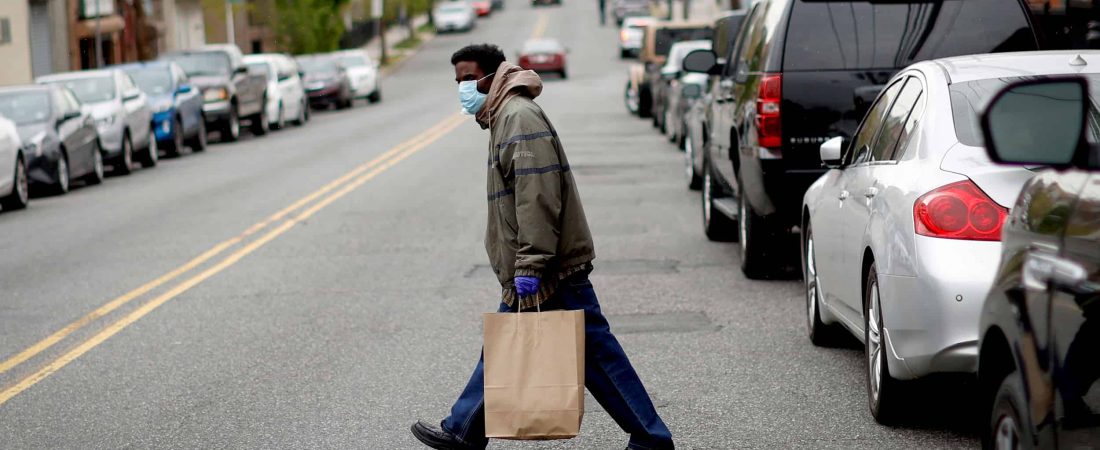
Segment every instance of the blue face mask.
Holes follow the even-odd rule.
[[[477,90],[477,86],[480,81],[493,75],[492,73],[478,80],[469,80],[460,82],[458,87],[459,95],[459,100],[462,107],[462,112],[467,115],[476,115],[483,107],[488,95],[482,93]]]

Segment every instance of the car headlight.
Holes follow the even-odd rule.
[[[111,114],[106,116],[95,118],[95,122],[97,126],[109,126],[115,123],[115,115]]]
[[[44,147],[45,133],[40,133],[26,140],[23,146],[23,153],[29,155],[34,155],[34,157],[41,157]]]
[[[212,88],[208,89],[203,92],[204,100],[206,102],[214,102],[228,100],[229,97],[227,89],[218,87],[220,88]]]

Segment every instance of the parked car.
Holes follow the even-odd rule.
[[[685,171],[689,189],[698,190],[702,187],[703,157],[713,122],[715,112],[723,103],[718,101],[721,87],[720,78],[718,73],[709,73],[702,97],[694,106],[699,109],[693,116],[696,119],[687,121],[683,147],[685,151]],[[747,11],[738,10],[723,13],[715,22],[712,43],[712,50],[718,58],[716,66],[721,67],[726,63],[725,59],[731,52]]]
[[[184,70],[193,86],[201,89],[204,100],[204,116],[208,130],[220,131],[220,141],[231,142],[237,140],[240,135],[240,124],[242,119],[247,120],[254,135],[263,135],[269,130],[269,120],[265,106],[265,99],[267,82],[264,76],[249,74],[240,49],[234,44],[216,44],[204,46],[198,49],[166,53],[162,58],[176,63]]]
[[[681,118],[679,111],[674,112],[669,106],[673,95],[673,91],[679,87],[679,79],[683,73],[681,65],[684,57],[691,51],[710,48],[711,42],[707,40],[700,40],[680,41],[672,44],[664,64],[660,69],[658,77],[652,83],[653,98],[652,117],[653,125],[661,130],[661,134],[667,134],[669,120],[676,120],[677,127]]]
[[[184,146],[189,146],[194,152],[205,151],[207,134],[203,112],[203,98],[201,93],[193,87],[184,71],[175,63],[163,61],[155,61],[123,65],[117,67],[128,74],[148,98],[152,111],[152,123],[157,146],[171,155],[178,155]]]
[[[735,54],[725,59],[729,62],[717,67],[714,52],[698,51],[702,59],[687,58],[685,66],[698,72],[722,74],[717,99],[721,106],[715,117],[705,152],[703,206],[705,235],[714,240],[740,240],[740,269],[752,279],[772,276],[797,256],[797,232],[801,217],[800,207],[805,190],[824,173],[816,147],[834,136],[850,137],[862,115],[857,100],[872,97],[897,70],[918,61],[956,55],[1037,49],[1037,42],[1024,6],[1017,0],[978,0],[929,2],[922,0],[882,2],[850,1],[762,0],[755,3],[742,28]],[[843,17],[829,13],[838,7],[850,12]]]
[[[624,19],[620,26],[619,51],[621,59],[637,56],[641,50],[643,43],[646,28],[657,20],[651,17],[628,17]]]
[[[562,0],[532,0],[532,6],[549,5],[560,5],[562,4]]]
[[[471,2],[474,9],[478,17],[486,17],[490,15],[492,11],[492,5],[490,0],[472,0]]]
[[[1025,168],[997,165],[987,158],[977,121],[978,111],[1008,79],[1058,76],[1075,73],[1100,73],[1100,68],[1076,67],[1074,53],[1021,52],[947,58],[914,64],[894,77],[872,105],[852,141],[836,136],[820,146],[821,159],[830,170],[805,192],[801,225],[809,336],[816,345],[826,342],[836,322],[866,342],[869,403],[875,418],[886,423],[907,405],[898,395],[907,388],[899,382],[944,372],[973,373],[977,366],[978,321],[982,303],[993,284],[1001,251],[1002,223],[1019,192],[1035,173]]]
[[[380,67],[379,63],[373,60],[366,51],[357,49],[340,51],[333,54],[347,70],[351,85],[354,98],[365,98],[371,103],[378,103],[382,98]]]
[[[991,93],[1006,85],[983,114],[982,127],[990,158],[997,162],[1039,168],[1013,206],[1004,227],[1000,267],[981,314],[978,359],[978,386],[984,409],[983,445],[991,449],[1070,449],[1095,447],[1100,440],[1100,368],[1097,357],[1100,352],[1100,155],[1096,103],[1100,96],[1100,76],[1094,68],[1076,79],[1045,79],[991,80],[983,87]],[[1100,64],[1100,53],[1085,50],[1079,57],[1090,65]],[[1061,59],[1078,59],[1073,53],[1062,53]]]
[[[154,167],[159,159],[159,151],[152,125],[152,112],[146,95],[138,88],[129,75],[119,69],[105,69],[54,74],[37,78],[36,82],[40,84],[57,84],[68,88],[85,107],[89,108],[96,122],[100,144],[106,155],[106,162],[112,166],[112,173],[125,175],[131,172],[133,162],[137,161],[145,167]]]
[[[60,84],[0,88],[0,115],[16,123],[22,144],[21,152],[25,159],[26,173],[31,191],[42,189],[57,194],[69,192],[71,179],[82,179],[87,184],[100,184],[104,175],[104,157],[97,131],[96,120],[70,90]]]
[[[266,97],[267,116],[275,119],[271,124],[276,129],[284,128],[289,121],[297,125],[303,125],[309,118],[309,106],[308,101],[300,74],[300,70],[293,58],[282,54],[256,54],[243,57],[251,72],[261,73],[267,78]]]
[[[352,107],[353,97],[350,80],[347,71],[338,60],[330,56],[320,55],[298,57],[297,62],[304,72],[304,85],[312,108],[326,108],[333,106],[340,110]]]
[[[660,76],[660,70],[664,65],[672,45],[681,41],[710,39],[713,34],[712,23],[682,22],[654,22],[646,28],[641,52],[639,56],[639,63],[631,65],[628,71],[628,78],[624,98],[628,111],[643,118],[652,117],[655,94],[654,87]]]
[[[665,116],[665,133],[670,142],[675,143],[678,149],[686,151],[688,122],[692,120],[701,120],[699,117],[703,111],[699,105],[702,101],[702,94],[708,81],[706,75],[694,73],[683,73],[677,79],[673,80],[667,95],[667,104]]]
[[[518,65],[522,68],[542,73],[558,73],[562,79],[567,78],[567,50],[558,40],[550,38],[539,38],[525,41],[518,55]]]
[[[22,143],[15,123],[5,117],[0,117],[0,209],[7,211],[22,209],[26,207],[29,201],[29,185],[27,176],[26,159],[22,153]]]
[[[613,0],[611,7],[611,13],[614,17],[617,25],[621,27],[626,19],[630,17],[639,17],[650,16],[650,0]]]
[[[462,0],[450,1],[441,3],[435,7],[434,16],[436,31],[440,33],[459,31],[466,32],[475,28],[477,16],[476,12],[470,3]]]

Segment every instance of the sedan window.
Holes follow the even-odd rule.
[[[871,147],[871,161],[888,161],[894,159],[894,152],[907,120],[921,96],[923,91],[920,81],[913,77],[909,77],[906,82],[885,120],[881,131]]]
[[[51,101],[49,92],[45,90],[36,90],[32,91],[19,91],[0,93],[0,115],[9,119],[19,125],[41,122],[47,120],[51,114]]]
[[[845,158],[845,165],[859,164],[868,161],[870,154],[870,146],[884,122],[889,108],[901,89],[904,81],[900,80],[895,82],[882,93],[867,113]]]

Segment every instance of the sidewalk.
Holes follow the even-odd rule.
[[[399,50],[394,47],[399,43],[410,37],[408,26],[395,25],[387,27],[385,34],[385,41],[387,49],[387,56],[391,59],[404,56],[408,53],[416,50],[414,49]],[[374,38],[364,46],[370,56],[376,60],[380,59],[382,52],[381,42],[378,38]],[[412,21],[414,30],[428,23],[428,15],[425,14],[413,17]],[[419,34],[423,37],[424,33]]]

